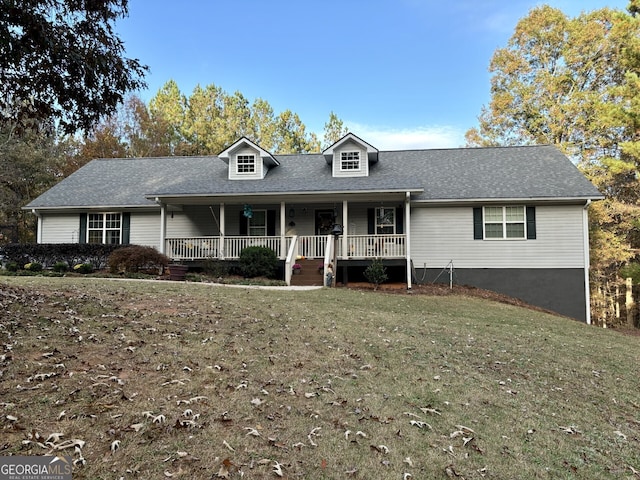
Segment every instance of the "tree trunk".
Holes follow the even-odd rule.
[[[634,327],[635,310],[636,306],[634,299],[633,292],[633,283],[631,278],[625,278],[626,292],[626,322],[628,327]]]

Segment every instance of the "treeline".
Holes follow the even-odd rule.
[[[616,294],[627,276],[640,280],[640,237],[640,20],[637,15],[640,10],[640,1],[634,0],[629,3],[628,12],[606,8],[583,13],[572,19],[559,10],[548,6],[536,7],[524,18],[519,21],[507,46],[496,50],[490,64],[492,75],[490,104],[484,107],[479,118],[479,127],[467,131],[467,143],[472,146],[526,144],[554,144],[577,163],[579,167],[607,198],[589,207],[591,250],[592,314],[596,321],[609,325],[618,322]]]
[[[310,132],[297,114],[288,110],[276,114],[267,100],[257,99],[250,103],[240,91],[231,94],[212,84],[205,87],[197,86],[189,96],[181,92],[175,81],[168,81],[146,105],[138,96],[130,95],[112,114],[98,122],[91,130],[70,136],[51,128],[25,129],[16,134],[16,123],[3,122],[0,132],[0,241],[34,241],[34,217],[21,210],[22,206],[91,160],[97,158],[147,157],[181,155],[216,155],[240,137],[245,136],[272,153],[303,153],[316,152],[340,138],[347,131],[342,122],[332,111],[324,126],[322,142],[316,133]],[[14,239],[16,228],[19,238]]]

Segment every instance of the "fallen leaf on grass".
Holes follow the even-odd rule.
[[[454,478],[461,477],[461,475],[457,472],[452,464],[445,467],[445,474],[450,478]]]
[[[421,411],[425,413],[436,415],[441,415],[441,413],[437,410],[433,408],[420,408]]]
[[[413,426],[415,426],[421,429],[426,428],[427,428],[432,431],[432,427],[427,422],[421,421],[411,420],[410,423]]]
[[[135,423],[137,424],[133,424],[126,428],[125,430],[132,430],[137,433],[138,432],[144,428],[145,423]]]
[[[273,473],[278,476],[283,478],[282,464],[278,463],[280,462],[275,461],[273,467]]]
[[[576,434],[581,434],[582,432],[577,429],[577,427],[570,425],[572,426],[559,426],[559,429],[565,433],[573,435]]]
[[[370,448],[373,450],[386,455],[387,454],[388,454],[390,450],[389,449],[387,446],[380,444],[382,445],[370,445]]]
[[[313,446],[317,446],[317,444],[313,441],[312,437],[315,437],[320,435],[318,433],[321,429],[321,427],[316,427],[311,430],[311,431],[307,436],[311,445]]]
[[[620,437],[624,440],[628,439],[627,438],[627,436],[623,433],[620,431],[617,430],[613,432],[613,433]]]

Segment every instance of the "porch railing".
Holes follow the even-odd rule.
[[[247,247],[256,246],[266,247],[276,252],[277,256],[280,257],[282,236],[261,236],[257,237],[237,236],[224,236],[224,249],[223,254],[224,258],[232,259],[239,258],[242,250]],[[286,240],[288,238],[287,245],[290,243],[291,239],[290,237],[285,237]]]
[[[303,256],[306,258],[323,258],[325,254],[326,242],[326,235],[322,236],[308,235],[298,235],[298,254]]]
[[[345,255],[342,248],[342,242],[338,241],[338,249],[337,254],[339,258],[402,258],[406,256],[406,236],[403,234],[388,234],[380,235],[347,235],[347,246],[348,250]]]
[[[184,261],[202,260],[210,258],[225,259],[238,259],[243,248],[250,246],[263,246],[274,250],[279,258],[284,259],[282,252],[288,252],[293,237],[267,236],[252,237],[246,236],[227,236],[223,237],[196,237],[166,238],[165,253],[174,261],[186,260]],[[406,258],[406,237],[403,233],[392,235],[346,235],[347,252],[343,252],[343,237],[339,238],[337,244],[337,258],[342,259],[349,258],[356,259],[379,258]],[[326,251],[326,236],[300,235],[297,240],[298,254],[308,258],[324,258]],[[282,247],[284,237],[284,250]]]
[[[188,237],[184,238],[166,238],[166,255],[173,260],[200,260],[210,258],[218,258],[220,254],[220,237]]]

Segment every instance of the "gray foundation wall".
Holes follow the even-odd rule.
[[[512,296],[533,305],[538,306],[581,321],[586,322],[586,308],[584,269],[453,269],[453,284],[458,285],[466,285],[489,290]],[[416,269],[416,280],[421,283],[431,283],[437,278],[437,283],[449,283],[449,272],[438,269]]]

